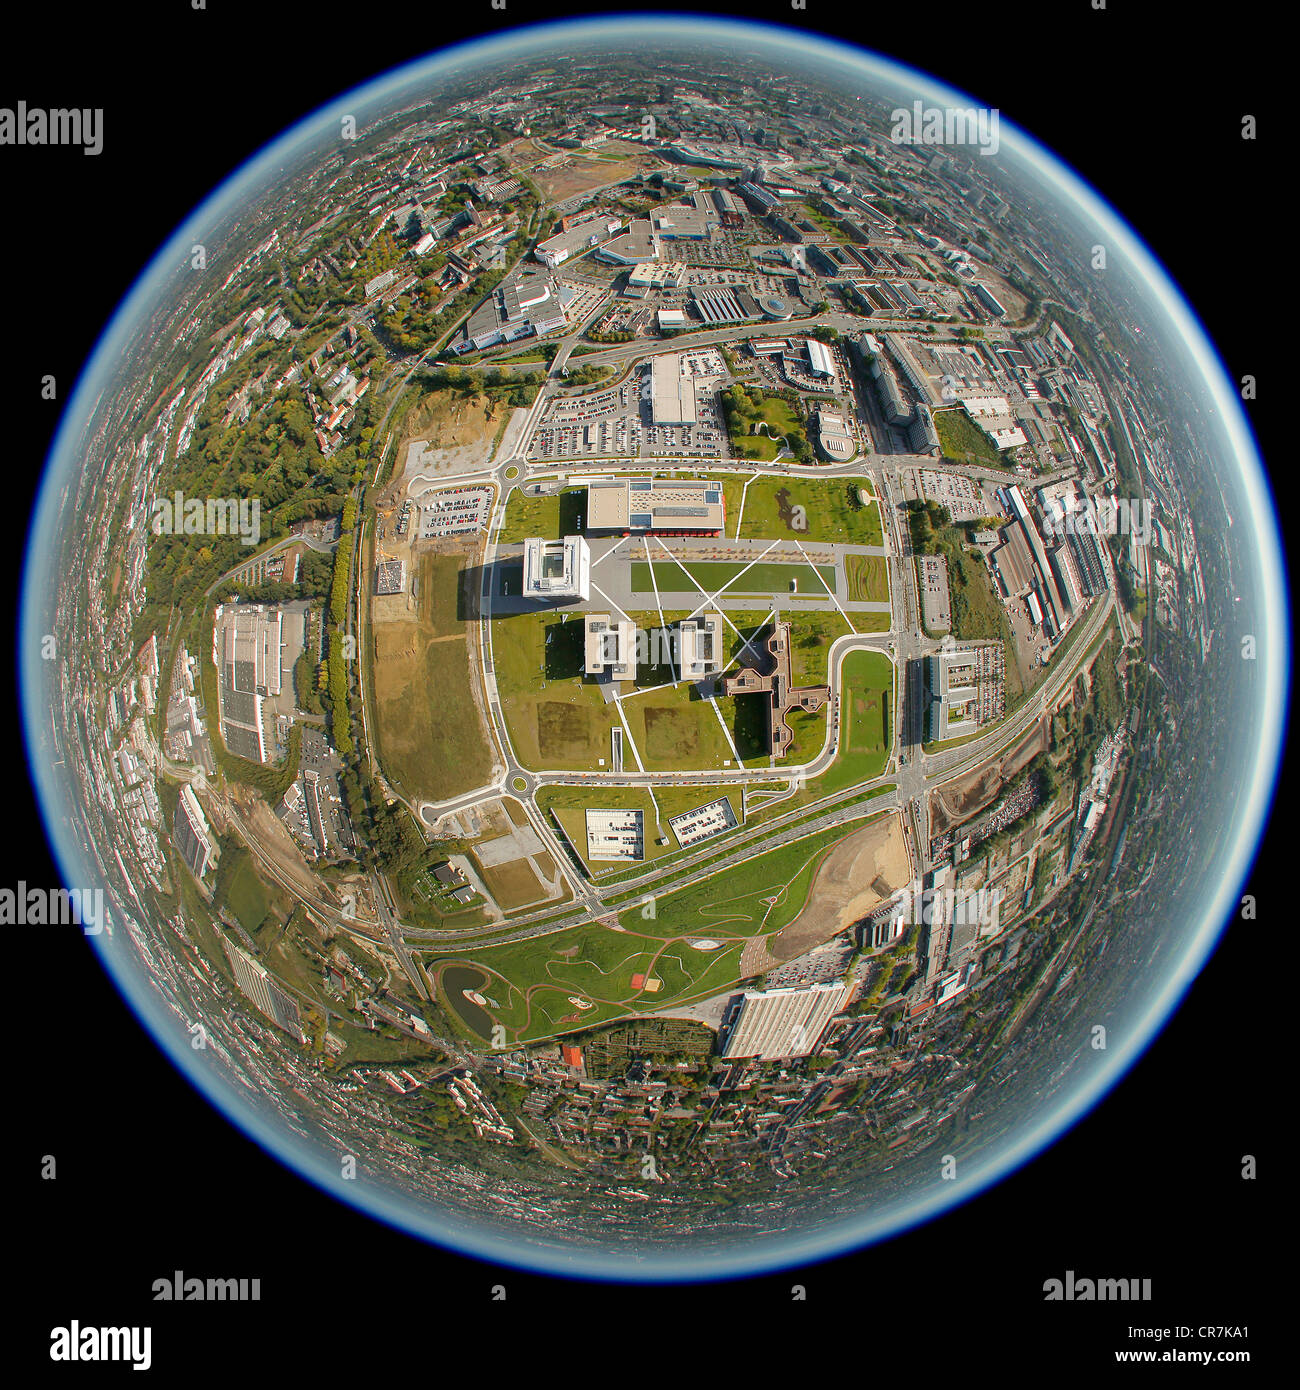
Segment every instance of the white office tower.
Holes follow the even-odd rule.
[[[590,600],[590,555],[587,543],[582,536],[569,536],[557,541],[530,538],[525,540],[523,593],[525,597],[550,602]]]

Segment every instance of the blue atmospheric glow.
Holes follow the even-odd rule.
[[[561,1276],[636,1281],[702,1280],[763,1273],[835,1255],[930,1220],[1014,1171],[1086,1114],[1137,1060],[1172,1013],[1213,949],[1235,905],[1257,847],[1275,785],[1288,691],[1289,619],[1280,539],[1266,478],[1236,391],[1190,307],[1132,230],[1081,180],[1033,140],[1003,120],[1002,149],[1031,167],[1061,200],[1094,221],[1109,246],[1129,262],[1135,281],[1144,281],[1202,375],[1241,477],[1235,481],[1248,500],[1248,515],[1235,518],[1254,535],[1252,588],[1259,597],[1258,640],[1261,703],[1254,720],[1254,759],[1249,789],[1227,829],[1217,892],[1204,901],[1200,921],[1188,924],[1184,950],[1135,1013],[1136,1021],[1078,1089],[1043,1108],[1035,1126],[968,1165],[961,1178],[813,1232],[796,1231],[722,1251],[639,1254],[636,1250],[544,1249],[434,1209],[341,1177],[324,1155],[278,1124],[273,1112],[196,1052],[137,964],[129,946],[94,937],[95,947],[121,994],[185,1078],[266,1151],[332,1195],[395,1227],[476,1257]],[[137,280],[103,335],[72,396],[52,448],[29,536],[23,599],[21,660],[28,756],[48,835],[68,884],[97,879],[65,821],[68,787],[40,751],[49,739],[49,703],[42,686],[51,673],[40,657],[40,633],[51,630],[61,498],[78,476],[80,440],[136,328],[191,249],[230,208],[269,181],[297,150],[348,114],[418,80],[427,89],[450,72],[587,39],[635,41],[649,47],[682,38],[729,53],[757,49],[778,66],[792,53],[859,76],[868,90],[882,82],[908,89],[936,105],[972,106],[971,98],[898,64],[840,43],[775,26],[703,18],[628,16],[540,25],[469,43],[408,65],[342,97],[306,119],[245,164],[185,221]]]

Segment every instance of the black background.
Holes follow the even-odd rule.
[[[443,1347],[472,1345],[484,1368],[518,1355],[582,1375],[619,1373],[590,1361],[589,1334],[613,1329],[624,1353],[617,1371],[671,1374],[705,1346],[727,1360],[782,1347],[842,1349],[863,1374],[957,1366],[1104,1368],[1132,1325],[1249,1324],[1256,1365],[1266,1329],[1260,1259],[1278,1217],[1264,1125],[1280,1069],[1271,1035],[1290,955],[1261,980],[1259,934],[1275,943],[1292,923],[1282,891],[1283,831],[1275,820],[1248,888],[1260,901],[1259,923],[1235,923],[1168,1028],[1120,1086],[1088,1118],[1015,1176],[935,1223],[847,1258],[764,1279],[679,1288],[564,1283],[477,1263],[393,1232],[316,1191],[235,1131],[192,1090],[142,1032],[76,931],[6,929],[7,1092],[16,1121],[3,1157],[11,1218],[31,1228],[11,1250],[21,1289],[8,1350],[48,1375],[49,1328],[69,1322],[152,1325],[155,1376],[243,1369],[444,1373]],[[0,52],[0,105],[104,107],[105,151],[0,147],[3,420],[14,527],[1,620],[12,653],[27,519],[62,403],[118,302],[183,217],[235,168],[305,113],[396,64],[459,38],[604,7],[475,4],[456,10],[214,1],[200,13],[181,1],[110,10],[62,5],[27,10],[28,38]],[[811,0],[807,10],[717,4],[700,10],[790,24],[877,48],[967,91],[1058,153],[1121,212],[1183,288],[1233,377],[1256,373],[1261,400],[1249,407],[1266,456],[1274,456],[1286,393],[1267,301],[1282,302],[1286,232],[1272,187],[1289,155],[1269,55],[1282,36],[1217,15],[1214,34],[1193,31],[1184,4],[1017,3],[835,8]],[[57,883],[24,768],[15,667],[2,687],[10,753],[0,885]],[[222,1307],[151,1303],[150,1283],[179,1269],[193,1275],[261,1277],[262,1302]],[[1154,1302],[1136,1307],[1042,1302],[1042,1281],[1065,1273],[1152,1278]],[[501,1335],[518,1312],[582,1334],[559,1344]],[[1241,1155],[1259,1155],[1261,1178],[1242,1182]],[[1244,112],[1260,117],[1259,141],[1240,140]],[[1272,477],[1281,507],[1291,502],[1289,469]],[[39,400],[45,374],[57,377],[60,402]],[[43,1154],[57,1156],[57,1180],[39,1180]],[[1188,43],[1206,55],[1189,67]]]

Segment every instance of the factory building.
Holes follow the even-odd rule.
[[[1007,310],[1000,302],[987,288],[982,282],[974,282],[973,291],[980,304],[990,313],[996,317],[1001,318],[1005,316]]]
[[[587,250],[598,245],[622,229],[624,219],[613,217],[600,217],[583,223],[570,230],[565,230],[546,240],[538,243],[534,251],[536,259],[552,269],[572,257],[582,255]]]
[[[854,986],[842,980],[801,987],[745,992],[734,1006],[726,1026],[727,1040],[722,1050],[723,1058],[747,1057],[768,1060],[806,1056],[814,1052],[829,1022],[846,1005]]]
[[[566,316],[556,287],[548,271],[520,270],[515,272],[477,307],[466,323],[463,336],[456,346],[457,352],[475,351],[535,334],[539,336],[565,326]]]
[[[281,988],[264,967],[244,949],[223,936],[222,943],[232,971],[241,990],[254,1004],[262,1014],[295,1039],[300,1045],[305,1043],[306,1039],[301,1027],[300,1011],[295,1000]]]
[[[173,825],[173,843],[195,878],[200,881],[217,856],[216,845],[199,802],[191,786],[186,784],[181,789]]]
[[[834,378],[836,374],[834,357],[827,345],[814,338],[808,338],[807,347],[810,371],[812,375],[827,378]]]
[[[931,412],[925,404],[919,403],[916,408],[915,416],[908,428],[909,445],[914,453],[926,453],[934,456],[939,453],[940,443]]]
[[[635,219],[630,223],[626,232],[599,246],[595,253],[597,259],[614,264],[632,266],[659,259],[660,249],[652,223],[647,219]]]

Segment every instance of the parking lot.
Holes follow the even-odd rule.
[[[596,287],[582,281],[567,278],[562,275],[557,279],[562,292],[568,292],[572,297],[568,299],[565,305],[569,326],[581,324],[596,313],[609,296],[609,287]]]
[[[585,457],[722,456],[726,437],[716,392],[727,377],[726,365],[716,347],[683,352],[682,364],[696,382],[697,419],[694,424],[653,425],[644,368],[618,386],[551,402],[529,445],[528,457],[534,460]]]

